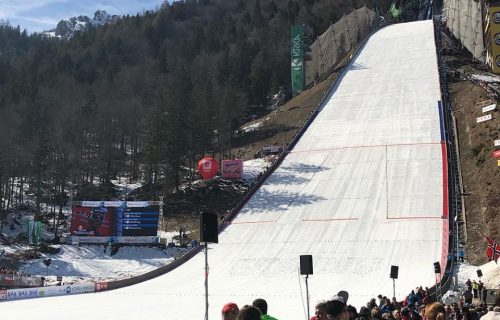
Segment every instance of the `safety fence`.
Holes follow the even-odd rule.
[[[476,59],[482,62],[485,62],[485,46],[483,38],[483,16],[482,1],[466,0],[444,0],[443,5],[443,12],[442,16],[447,28],[474,57]]]
[[[367,37],[378,25],[378,21],[379,15],[374,11],[364,6],[355,10],[349,14],[344,16],[334,24],[333,24],[308,47],[311,49],[311,60],[305,62],[305,81],[306,87],[330,74],[332,70],[345,56],[349,52],[361,41]]]
[[[452,111],[449,99],[448,83],[444,66],[443,53],[441,45],[441,25],[439,19],[435,18],[434,22],[435,38],[438,62],[442,100],[440,103],[440,108],[443,125],[443,137],[446,148],[446,162],[447,168],[446,172],[448,181],[447,198],[449,213],[447,219],[443,219],[443,242],[447,241],[447,251],[442,251],[441,264],[443,272],[435,286],[430,289],[431,293],[431,300],[438,300],[442,295],[442,293],[457,285],[454,281],[453,275],[456,271],[459,246],[459,240],[458,223],[462,214],[462,207],[459,200],[461,192],[458,165],[457,147],[456,143]]]

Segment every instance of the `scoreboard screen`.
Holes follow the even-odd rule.
[[[82,201],[81,205],[72,207],[71,232],[72,235],[85,236],[157,236],[159,214],[159,205],[149,205],[149,202],[141,201]]]
[[[117,208],[116,231],[116,236],[152,236],[157,234],[159,214],[159,211],[157,207],[123,207]]]

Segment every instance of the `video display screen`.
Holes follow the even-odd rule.
[[[149,206],[144,202],[119,202],[115,201],[105,202],[100,202],[84,201],[81,206],[76,206],[72,208],[72,213],[71,226],[70,230],[72,235],[85,236],[156,236],[158,228],[159,210],[159,206]]]

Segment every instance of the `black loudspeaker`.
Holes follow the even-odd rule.
[[[441,269],[440,264],[439,262],[435,262],[434,265],[434,270],[436,274],[440,274],[441,273]]]
[[[301,255],[300,258],[300,273],[303,275],[309,275],[313,274],[313,268],[312,255]]]
[[[390,277],[390,278],[394,279],[398,279],[398,271],[399,267],[397,266],[391,266]]]
[[[218,226],[217,215],[212,213],[203,212],[201,216],[200,223],[200,242],[218,243]]]
[[[477,275],[480,279],[483,275],[483,274],[481,270],[479,268],[477,271]]]

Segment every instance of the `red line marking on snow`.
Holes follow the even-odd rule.
[[[371,145],[349,146],[332,148],[318,149],[304,150],[288,151],[288,153],[297,153],[312,152],[316,152],[329,151],[346,149],[365,148],[375,148],[380,147],[401,146],[407,146],[426,145],[430,145],[441,144],[441,142],[426,142],[422,143],[411,143],[391,144]]]
[[[356,218],[326,218],[322,219],[318,218],[319,219],[303,219],[301,220],[306,222],[313,221],[311,222],[319,221],[356,221],[360,219]]]
[[[231,224],[250,224],[267,223],[273,223],[278,221],[276,220],[264,220],[260,221],[248,221],[234,222],[229,223]]]

